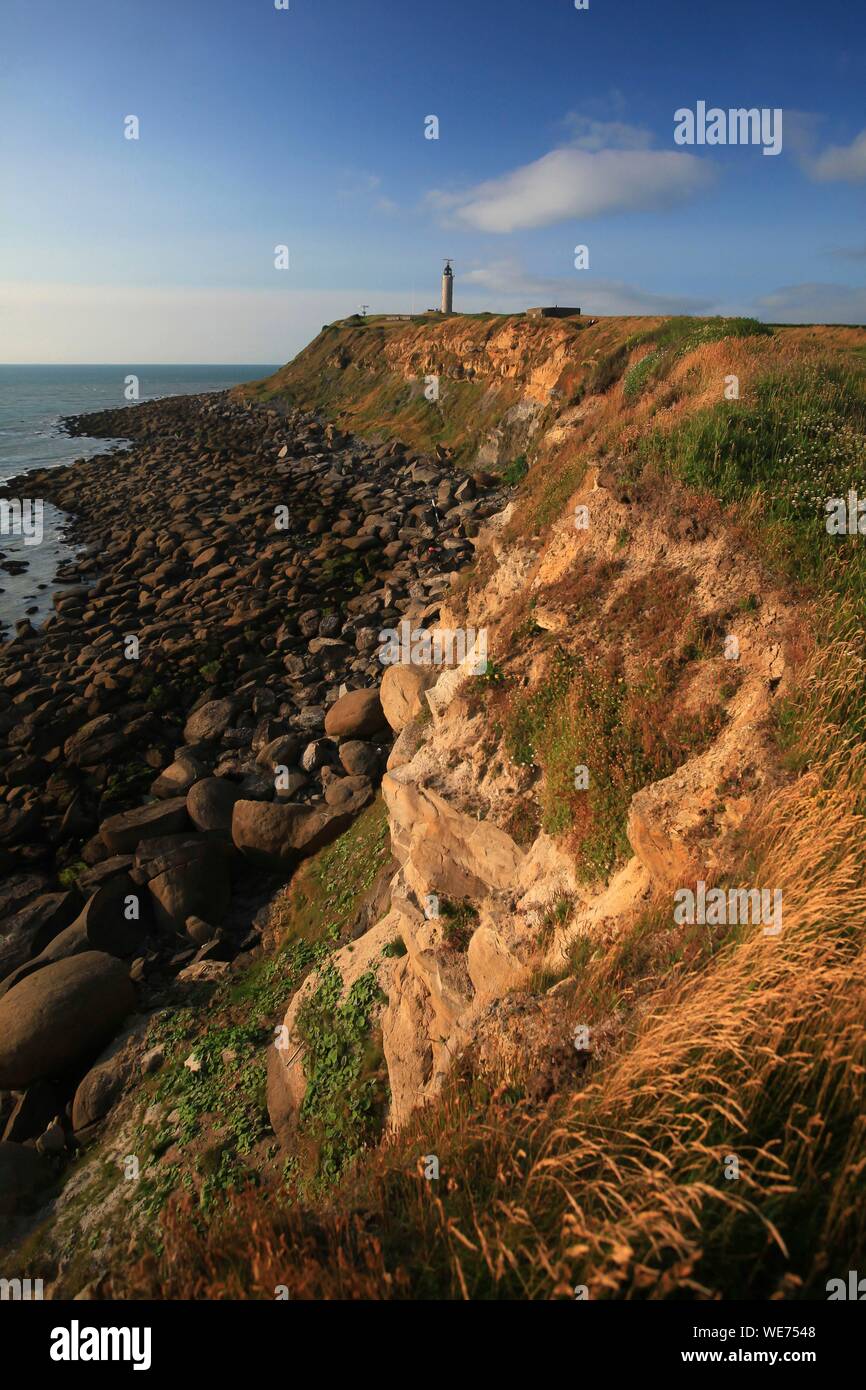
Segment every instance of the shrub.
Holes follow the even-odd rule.
[[[525,455],[522,454],[516,457],[503,471],[502,476],[502,481],[511,486],[515,486],[520,483],[527,474],[529,470],[527,461]]]

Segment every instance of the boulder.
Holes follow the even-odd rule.
[[[136,1005],[136,994],[125,967],[115,958],[100,952],[90,951],[47,965],[22,981],[0,1000],[0,1087],[24,1088],[40,1078],[53,1078],[75,1070],[104,1043]]]
[[[208,775],[208,769],[197,759],[189,755],[179,757],[156,778],[151,787],[151,794],[161,799],[185,796],[196,783]]]
[[[339,750],[339,759],[345,771],[351,776],[361,776],[372,777],[379,765],[379,753],[375,746],[368,742],[357,740],[349,740],[341,744]]]
[[[72,1126],[76,1136],[86,1135],[98,1121],[105,1117],[121,1097],[128,1083],[140,1075],[144,1067],[144,1047],[148,1026],[148,1018],[139,1015],[112,1041],[82,1078],[75,1092],[71,1112]]]
[[[207,777],[193,785],[188,795],[186,805],[189,818],[196,829],[203,833],[223,835],[227,837],[231,836],[232,814],[235,803],[242,795],[238,786],[225,778]]]
[[[197,742],[217,742],[229,727],[234,716],[236,707],[234,700],[226,698],[208,702],[203,705],[188,718],[184,728],[184,741],[190,745]]]
[[[270,741],[259,750],[256,759],[258,766],[272,770],[278,766],[290,767],[296,763],[301,745],[301,739],[296,735],[283,735]]]
[[[43,874],[28,873],[8,876],[0,883],[0,920],[15,913],[37,896],[47,891],[49,884]]]
[[[123,875],[127,875],[133,864],[133,858],[132,854],[111,856],[107,858],[90,868],[86,869],[79,874],[77,881],[80,891],[86,895],[91,894],[114,878]]]
[[[334,761],[337,755],[337,747],[330,738],[322,738],[314,741],[307,745],[301,756],[300,765],[304,773],[311,773],[323,768]]]
[[[107,1062],[99,1063],[87,1072],[76,1090],[73,1102],[72,1122],[74,1133],[80,1134],[94,1125],[108,1113],[121,1095],[128,1078],[128,1067],[122,1055]]]
[[[394,732],[399,733],[427,707],[423,698],[424,692],[436,682],[439,672],[436,668],[416,666],[407,664],[394,664],[386,668],[380,687],[381,704],[389,726]]]
[[[87,951],[98,950],[117,957],[130,956],[141,943],[145,929],[140,919],[129,919],[126,914],[128,896],[141,896],[129,876],[124,874],[111,880],[93,894],[76,920],[54,937],[39,955],[23,963],[0,983],[0,998],[30,975],[52,963]]]
[[[26,806],[4,804],[0,805],[0,846],[9,846],[19,844],[33,834],[41,824],[42,812],[38,802],[32,802]]]
[[[157,927],[166,932],[183,932],[187,918],[193,915],[218,924],[228,911],[230,900],[230,878],[226,858],[219,845],[206,836],[192,835],[171,837],[142,843],[136,862],[136,872],[148,883]]]
[[[352,805],[357,811],[372,799],[373,791],[369,778],[362,776],[349,776],[336,779],[329,783],[325,791],[325,802],[330,807],[345,807]]]
[[[312,854],[338,837],[349,825],[359,807],[315,808],[292,804],[240,801],[235,804],[232,826],[233,843],[250,861],[275,870],[291,870],[302,857]]]
[[[196,916],[190,916],[185,923],[185,932],[197,946],[204,946],[215,938],[218,930],[216,926]]]
[[[177,797],[119,813],[109,818],[101,825],[99,833],[103,842],[112,854],[125,854],[133,852],[142,839],[173,834],[185,829],[188,824],[185,797]]]
[[[387,724],[377,687],[350,691],[341,697],[330,707],[325,717],[325,732],[331,738],[362,739],[381,731]]]
[[[87,944],[86,949],[101,951],[116,957],[131,956],[141,943],[144,933],[141,894],[126,872],[111,878],[92,895],[72,927],[83,928]],[[128,916],[132,896],[139,899],[138,918]]]
[[[40,953],[50,941],[72,922],[80,909],[81,897],[74,891],[70,891],[40,895],[0,925],[0,980],[4,979],[20,966]]]
[[[123,751],[127,743],[126,735],[113,715],[101,715],[86,723],[65,741],[63,751],[67,763],[87,767],[93,767]]]

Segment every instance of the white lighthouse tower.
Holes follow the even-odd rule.
[[[445,267],[442,278],[441,312],[446,315],[450,315],[453,311],[453,272],[451,266],[451,258],[445,259]]]

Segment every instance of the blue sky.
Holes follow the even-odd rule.
[[[589,313],[746,312],[777,321],[866,321],[866,10],[849,0],[737,0],[711,5],[691,0],[591,0],[585,11],[566,0],[290,0],[286,11],[269,0],[4,0],[0,82],[0,361],[281,361],[291,356],[326,322],[368,302],[374,312],[435,305],[443,255],[455,257],[455,308],[509,310],[540,302],[576,303]],[[782,109],[783,149],[774,157],[751,145],[677,146],[674,112],[708,106]],[[290,269],[274,269],[274,246],[289,246]],[[589,247],[589,270],[573,268],[577,244]],[[123,138],[127,115],[140,119],[139,140]],[[425,139],[425,117],[438,117],[439,139]]]

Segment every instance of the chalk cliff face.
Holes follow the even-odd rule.
[[[543,543],[531,545],[515,529],[513,503],[476,538],[478,569],[491,577],[474,592],[441,601],[430,628],[486,630],[489,658],[510,693],[504,702],[490,698],[489,682],[464,668],[392,668],[382,688],[409,687],[383,700],[398,735],[382,785],[395,864],[387,909],[366,935],[332,956],[347,992],[389,941],[402,941],[406,954],[378,971],[383,995],[379,1016],[390,1094],[389,1125],[399,1128],[417,1107],[437,1097],[453,1065],[470,1054],[518,1069],[525,1044],[516,1037],[507,1004],[543,973],[561,976],[578,943],[624,935],[653,903],[672,900],[678,887],[723,876],[737,860],[737,836],[743,823],[783,780],[779,754],[769,731],[774,703],[784,697],[789,672],[783,649],[796,621],[792,607],[767,589],[758,565],[733,552],[729,530],[718,512],[690,529],[682,526],[675,499],[658,492],[652,507],[640,506],[592,465]],[[665,696],[682,714],[690,733],[666,776],[650,774],[622,803],[623,847],[606,872],[584,873],[567,836],[549,833],[573,798],[573,766],[520,767],[502,741],[503,725],[532,700],[542,704],[561,660],[613,673],[612,681],[639,685],[647,680],[646,637],[655,646],[651,670],[661,669],[660,651],[668,645],[677,673]],[[303,1103],[305,1059],[297,1018],[319,979],[313,974],[291,1004],[284,1021],[289,1044],[270,1059],[270,1104],[275,1127],[292,1143],[292,1117]],[[564,1018],[553,1015],[535,1044],[543,1065],[564,1046]],[[575,608],[569,588],[576,575],[594,575],[593,612]],[[716,632],[715,648],[696,661],[689,650],[689,632]],[[609,777],[600,749],[584,744],[590,781]],[[535,636],[514,641],[515,611],[529,617]],[[757,611],[739,611],[743,594],[764,594]],[[738,660],[726,656],[725,639],[736,637]],[[539,730],[536,737],[568,740],[566,732]],[[538,822],[538,801],[548,804],[547,828]],[[575,527],[578,509],[585,507],[591,524]],[[657,630],[642,632],[648,613]],[[567,698],[581,698],[577,682]]]
[[[531,320],[521,316],[455,316],[446,320],[395,322],[377,318],[328,326],[301,355],[265,381],[238,391],[248,399],[285,400],[322,413],[348,428],[420,445],[441,444],[465,459],[493,465],[523,451],[533,439],[545,414],[558,411],[581,388],[596,357],[638,329],[645,331],[659,319]]]

